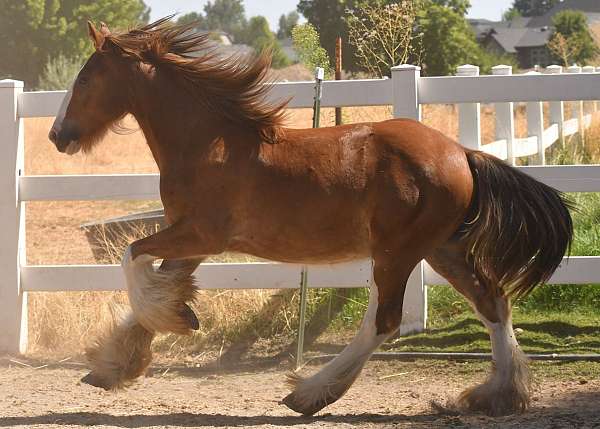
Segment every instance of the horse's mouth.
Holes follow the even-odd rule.
[[[73,155],[79,152],[81,148],[81,144],[77,141],[70,141],[68,145],[65,147],[64,152],[65,153],[69,155]]]

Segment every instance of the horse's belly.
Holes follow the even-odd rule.
[[[256,231],[252,234],[241,234],[234,237],[231,243],[231,250],[248,254],[275,261],[295,263],[320,264],[336,263],[368,257],[370,253],[369,236],[368,227],[345,227],[339,225],[335,228],[324,228],[311,231],[286,228],[263,228],[260,232]]]

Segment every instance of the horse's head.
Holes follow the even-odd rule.
[[[123,88],[124,82],[122,75],[125,59],[117,53],[117,48],[110,43],[110,32],[104,23],[98,31],[92,23],[88,21],[88,31],[96,50],[87,61],[79,73],[64,99],[48,137],[56,146],[59,151],[71,155],[83,150],[89,150],[106,132],[113,123],[122,117],[127,111],[127,88]]]

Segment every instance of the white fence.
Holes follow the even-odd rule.
[[[537,154],[539,165],[544,163],[543,149],[579,129],[589,120],[583,115],[582,100],[600,100],[600,74],[593,70],[568,69],[569,73],[562,74],[560,68],[553,67],[543,74],[511,75],[507,66],[497,66],[492,76],[479,76],[476,66],[459,67],[459,77],[421,77],[418,67],[405,65],[392,68],[392,79],[337,81],[324,81],[322,107],[393,105],[394,116],[419,119],[421,104],[459,103],[460,141],[466,146],[485,150],[510,161],[516,157]],[[125,289],[119,265],[28,266],[25,262],[25,218],[24,205],[27,201],[70,200],[145,200],[158,198],[158,175],[27,176],[23,175],[23,118],[55,116],[65,92],[23,92],[22,81],[0,80],[0,141],[3,145],[0,160],[0,320],[0,350],[16,353],[25,351],[27,341],[27,293],[41,291],[93,291]],[[247,264],[205,264],[195,273],[201,287],[217,289],[293,288],[299,287],[301,266],[291,264],[251,263]],[[567,192],[600,192],[600,166],[545,166],[519,167],[539,180]],[[406,294],[403,333],[419,331],[425,328],[427,303],[426,284],[448,284],[425,263],[421,263],[411,275]],[[364,287],[371,281],[371,264],[369,260],[339,265],[309,267],[309,287]],[[574,257],[560,267],[551,279],[551,283],[600,283],[600,256]],[[290,108],[312,107],[313,82],[277,83],[271,95],[275,98],[293,96]],[[495,103],[497,123],[496,130],[498,141],[481,147],[479,108],[481,102]],[[514,138],[513,102],[527,102],[528,139]],[[576,118],[565,121],[563,104],[564,100],[575,101]],[[551,126],[546,130],[543,126],[542,101],[550,102]]]

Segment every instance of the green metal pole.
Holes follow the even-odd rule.
[[[303,266],[301,271],[300,290],[300,303],[299,326],[297,344],[296,365],[296,369],[300,368],[303,362],[304,339],[305,331],[306,308],[307,302],[308,285],[307,280],[307,267]]]
[[[319,128],[320,122],[320,106],[322,94],[322,82],[324,78],[324,68],[317,67],[315,71],[315,92],[313,108],[313,128]]]
[[[301,271],[300,290],[300,306],[299,323],[296,360],[296,370],[303,364],[304,339],[305,333],[306,311],[308,288],[308,270],[306,266],[303,266]],[[322,87],[321,85],[324,78],[324,69],[319,67],[315,71],[315,92],[313,108],[313,128],[318,128],[320,123],[320,105],[322,93]]]

